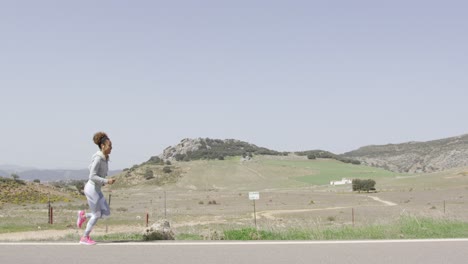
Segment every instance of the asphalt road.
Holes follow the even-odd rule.
[[[371,241],[299,241],[231,242],[227,241],[215,242],[162,242],[140,243],[103,243],[93,246],[85,246],[74,243],[0,243],[0,263],[5,264],[39,263],[56,264],[90,264],[125,263],[131,264],[150,263],[179,264],[185,263],[198,264],[217,264],[264,263],[273,264],[286,263],[290,264],[333,263],[379,264],[394,263],[400,264],[409,263],[441,264],[446,263],[468,263],[468,239],[448,239],[446,240],[405,240]]]

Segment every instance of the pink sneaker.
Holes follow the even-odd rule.
[[[83,236],[80,240],[80,242],[78,243],[85,245],[94,245],[97,243],[88,236]]]
[[[78,211],[78,216],[77,221],[76,223],[78,228],[81,228],[83,223],[86,221],[86,215],[84,210],[80,210],[82,211]]]

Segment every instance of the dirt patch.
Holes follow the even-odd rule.
[[[374,200],[382,203],[388,206],[395,206],[398,204],[388,201],[386,201],[374,196],[367,196],[370,198]]]

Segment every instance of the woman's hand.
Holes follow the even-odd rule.
[[[116,180],[114,179],[108,179],[108,184],[112,184],[115,183]]]

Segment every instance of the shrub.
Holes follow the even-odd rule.
[[[146,180],[149,180],[154,178],[154,174],[152,170],[148,168],[147,168],[145,172],[144,176]]]
[[[14,173],[12,175],[11,173],[11,178],[12,176],[13,180],[18,181],[20,177],[20,176]]]
[[[172,171],[172,170],[169,166],[165,166],[163,169],[163,172],[166,173],[171,173]]]
[[[186,157],[186,155],[184,154],[177,154],[173,157],[177,160],[175,161],[184,161],[184,160]]]
[[[153,156],[145,163],[147,164],[162,165],[164,164],[164,161],[160,158],[157,156]]]
[[[33,182],[36,183],[40,183],[40,180],[38,179],[34,179]]]
[[[84,195],[84,191],[85,181],[75,181],[71,183],[73,184],[71,185],[75,186],[78,191],[81,195]]]

